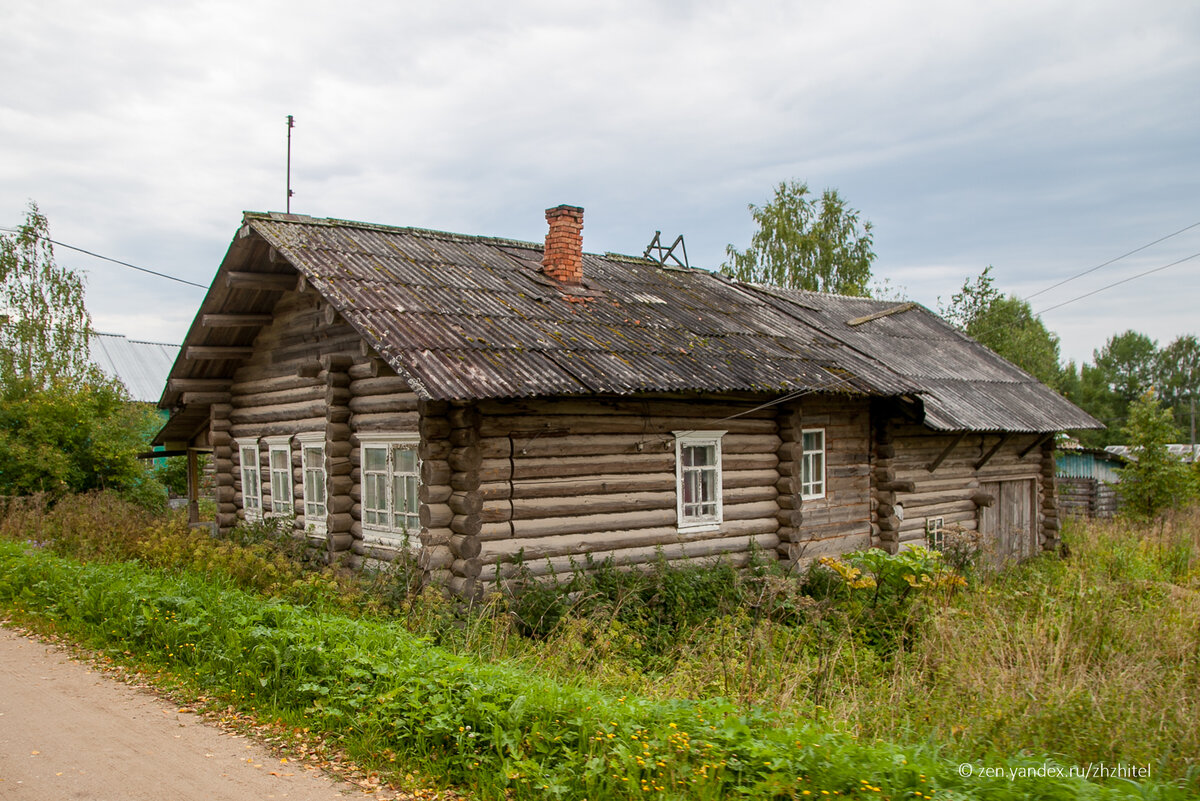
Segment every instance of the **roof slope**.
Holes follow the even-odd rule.
[[[89,353],[91,361],[98,366],[105,375],[118,380],[124,385],[132,400],[153,403],[159,399],[165,382],[180,351],[180,346],[161,343],[133,340],[121,335],[94,332],[89,339]]]
[[[585,254],[583,287],[564,286],[541,274],[542,245],[514,241],[289,215],[249,213],[217,276],[270,261],[268,271],[294,267],[418,393],[433,399],[455,399],[680,391],[751,392],[774,396],[795,392],[850,392],[884,396],[922,395],[929,424],[936,429],[1042,432],[1100,424],[1017,368],[961,334],[920,306],[853,326],[847,321],[891,309],[894,303],[745,285],[703,270],[674,268],[630,256]],[[179,359],[171,377],[229,376],[236,365],[209,361],[196,364]],[[201,309],[231,311],[230,291],[218,279]],[[248,344],[205,332],[197,317],[187,344]],[[255,293],[238,302],[240,311],[267,312],[278,295]]]

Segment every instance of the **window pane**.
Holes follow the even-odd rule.
[[[397,447],[394,451],[395,468],[397,472],[415,474],[417,471],[417,460],[416,449],[409,447]]]
[[[386,470],[386,458],[387,452],[386,448],[378,447],[369,447],[364,449],[364,462],[363,466],[364,470],[373,471],[382,471]]]

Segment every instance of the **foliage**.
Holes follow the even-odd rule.
[[[1152,517],[1169,508],[1180,508],[1195,500],[1200,491],[1196,473],[1167,450],[1166,445],[1178,437],[1178,431],[1172,422],[1170,410],[1161,407],[1151,393],[1147,393],[1129,406],[1129,417],[1124,432],[1131,448],[1131,462],[1119,470],[1123,511],[1137,516]]]
[[[106,488],[117,490],[149,506],[163,506],[166,494],[146,466],[136,457],[159,421],[144,407],[129,403],[120,384],[98,378],[76,383],[57,378],[44,385],[14,377],[0,385],[0,493],[7,495],[45,493],[55,496]]]
[[[47,220],[31,202],[25,220],[14,235],[0,236],[0,382],[0,494],[48,493],[54,496],[103,488],[116,489],[148,506],[162,506],[166,493],[152,473],[136,459],[158,422],[148,410],[130,403],[122,386],[104,377],[89,360],[90,317],[85,307],[82,279],[74,271],[56,265]]]
[[[246,595],[227,584],[188,574],[171,577],[132,563],[82,565],[18,544],[0,544],[0,601],[16,615],[54,620],[60,628],[114,653],[131,652],[191,683],[201,692],[262,715],[330,733],[355,752],[384,752],[401,764],[419,763],[448,781],[465,784],[489,798],[768,798],[835,795],[847,797],[1060,798],[1186,797],[1186,791],[1155,781],[1104,786],[1076,777],[1035,771],[1053,762],[1015,749],[987,764],[1001,767],[1002,777],[963,776],[956,761],[925,745],[904,747],[758,711],[739,709],[724,701],[658,701],[567,686],[517,668],[482,664],[425,644],[395,624],[368,618],[356,619]]]
[[[966,281],[960,291],[952,296],[950,304],[941,309],[942,315],[966,334],[1053,388],[1059,389],[1064,382],[1059,361],[1059,345],[1057,336],[1046,329],[1041,319],[1034,314],[1028,302],[999,292],[990,273],[993,267],[989,266],[973,281]]]
[[[773,200],[764,206],[748,205],[757,228],[746,251],[740,251],[729,244],[726,249],[727,259],[721,270],[739,281],[768,284],[783,287],[858,296],[867,295],[874,260],[872,226],[869,221],[860,222],[859,212],[848,207],[835,189],[825,189],[819,201],[811,197],[807,184],[790,181],[777,185]]]
[[[92,378],[95,373],[89,362],[88,339],[91,333],[91,320],[85,307],[83,283],[78,274],[55,263],[47,219],[31,201],[24,221],[13,235],[0,235],[0,346],[0,382],[10,382],[15,379],[43,388],[55,382]]]
[[[1167,406],[1173,410],[1176,422],[1181,428],[1190,429],[1192,422],[1193,403],[1200,394],[1200,342],[1194,334],[1178,337],[1158,352],[1156,358],[1157,388]]]

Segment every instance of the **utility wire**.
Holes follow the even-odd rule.
[[[1057,288],[1065,284],[1103,268],[1129,256],[1137,253],[1192,229],[1200,226],[1200,220],[1175,232],[1162,237],[1142,246],[1067,278],[1039,291],[1027,296],[1026,301]]]
[[[1086,298],[1101,292],[1145,276],[1191,260],[1200,257],[1200,251],[1168,264],[1157,267],[1112,283],[1082,295],[1043,309],[1036,313],[1039,316],[1047,312]]]
[[[207,285],[196,283],[167,274],[146,268],[141,267],[113,258],[101,255],[91,251],[44,237],[38,237],[54,245],[85,254],[96,258],[123,266],[145,273],[177,282],[183,284],[204,289],[209,289]],[[19,230],[0,226],[0,231],[17,234]]]

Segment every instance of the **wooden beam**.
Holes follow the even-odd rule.
[[[280,291],[295,290],[297,282],[296,274],[237,272],[229,272],[226,276],[226,283],[229,288],[254,289],[266,291]]]
[[[269,324],[273,321],[273,315],[269,314],[203,314],[201,320],[202,325],[211,328],[246,327],[258,327]]]
[[[1019,454],[1018,458],[1023,458],[1034,449],[1039,447],[1048,440],[1054,437],[1055,432],[1050,432],[1042,435],[1038,438],[1022,451]]]
[[[252,354],[255,349],[251,346],[186,346],[185,351],[185,358],[193,360],[219,360],[244,358]]]
[[[231,393],[227,391],[225,392],[186,392],[182,393],[181,401],[185,405],[189,405],[210,406],[215,403],[229,403],[231,399]]]
[[[849,320],[845,323],[849,326],[857,326],[878,319],[892,315],[909,311],[918,305],[914,302],[908,302],[903,304],[860,317]]]
[[[170,378],[167,383],[169,392],[217,391],[216,392],[228,390],[232,383],[232,379],[219,378],[215,379],[187,378]]]
[[[934,472],[937,468],[963,440],[966,436],[967,432],[963,431],[954,439],[934,461],[927,466],[928,472]]]
[[[1002,435],[998,441],[974,466],[977,471],[988,463],[991,459],[1013,436],[1013,432],[1007,432]]]

